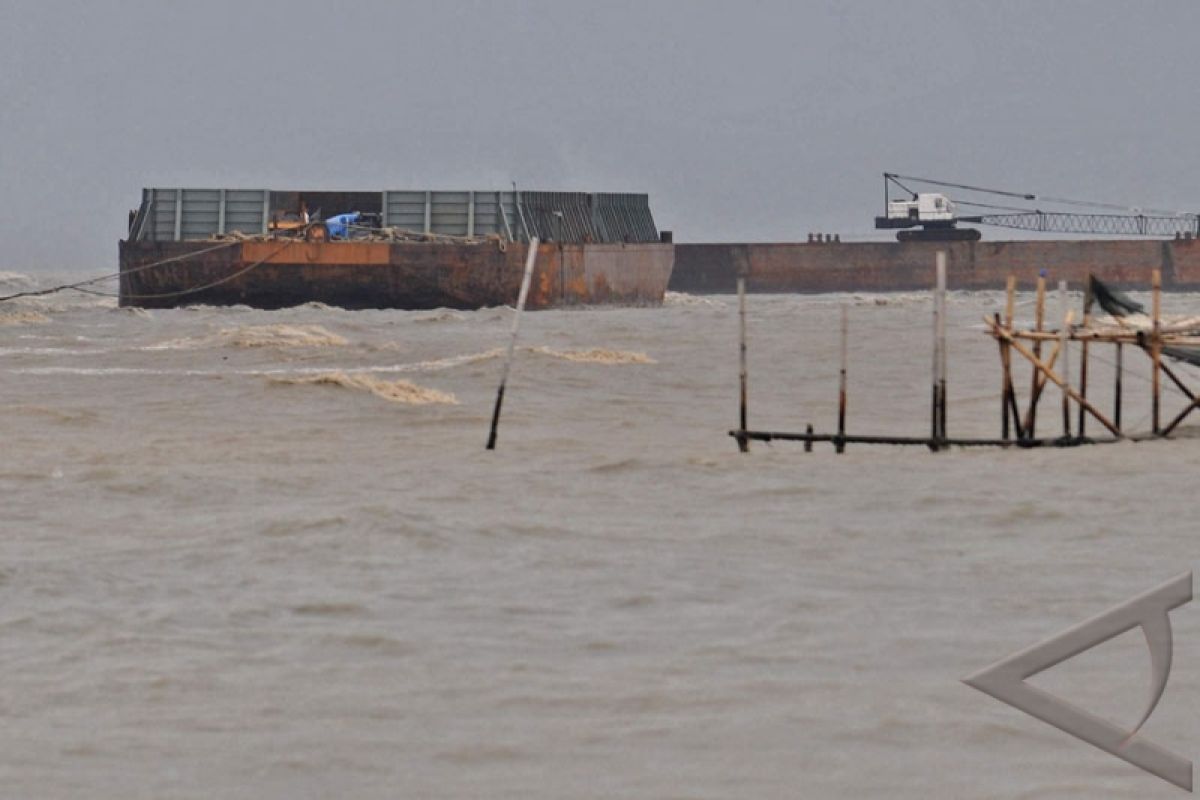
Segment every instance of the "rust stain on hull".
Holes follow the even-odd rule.
[[[314,301],[347,308],[468,309],[516,303],[527,250],[526,244],[510,243],[503,248],[494,243],[283,242],[267,240],[239,242],[213,252],[191,255],[215,247],[212,241],[120,243],[120,305],[166,308],[192,304],[230,305],[242,304],[263,308],[282,308]],[[674,262],[674,246],[664,244],[542,244],[539,250],[528,308],[535,309],[591,304],[656,305],[662,302]],[[181,256],[188,257],[165,264],[158,263]]]

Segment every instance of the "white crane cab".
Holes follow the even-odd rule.
[[[914,200],[901,200],[887,202],[887,219],[892,220],[904,220],[916,223],[925,222],[946,222],[954,220],[956,216],[955,205],[946,195],[939,193],[919,193]]]
[[[875,218],[875,228],[880,229],[919,229],[898,231],[897,236],[898,241],[975,241],[981,237],[976,229],[955,227],[959,220],[954,202],[942,193],[917,193],[909,200],[886,200],[886,216]]]

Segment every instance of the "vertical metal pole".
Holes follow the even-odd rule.
[[[174,241],[181,241],[183,205],[183,190],[178,188],[175,192],[174,225]],[[264,224],[264,232],[265,230],[265,222]]]
[[[837,453],[843,453],[845,448],[845,438],[847,395],[848,338],[848,308],[846,304],[841,304],[840,344],[840,365],[837,439],[835,447]]]
[[[932,425],[931,448],[937,451],[941,446],[941,442],[945,439],[946,423],[946,360],[945,345],[946,323],[946,251],[938,251],[935,258],[936,276],[934,303],[934,352]]]
[[[268,190],[263,191],[263,201],[262,226],[261,233],[265,235],[269,232],[271,192]]]
[[[538,241],[535,237],[530,242],[522,280],[519,292],[505,361],[494,407],[486,450],[494,450],[496,445],[498,424],[503,400],[514,354],[521,316],[525,306],[530,287],[532,275],[537,254]]]
[[[1062,403],[1063,437],[1068,439],[1071,435],[1070,414],[1070,397],[1069,393],[1070,381],[1069,346],[1069,310],[1067,293],[1068,289],[1067,281],[1060,280],[1058,286],[1062,322],[1059,334],[1061,368],[1062,366]]]
[[[432,191],[425,191],[425,198],[423,228],[423,232],[427,234],[432,231]]]
[[[740,398],[739,430],[742,435],[738,437],[739,450],[743,453],[749,453],[748,441],[745,435],[748,423],[748,414],[747,410],[748,400],[746,321],[745,277],[738,277],[737,282],[739,313],[739,364]]]
[[[475,229],[475,191],[468,191],[468,205],[467,234],[468,237],[473,237]]]
[[[932,350],[933,356],[931,390],[931,425],[930,448],[935,451],[938,449],[939,417],[939,372],[940,360],[938,350],[940,340],[938,334],[940,323],[939,317],[940,311],[937,287],[940,282],[941,252],[936,255],[935,268],[935,284],[933,298],[933,345]]]
[[[224,189],[219,190],[218,213],[218,233],[223,235],[226,231],[227,191]]]
[[[939,417],[940,425],[940,437],[943,441],[947,438],[948,416],[947,412],[948,398],[948,375],[947,318],[948,310],[947,299],[946,254],[942,254],[943,263],[940,272],[940,286],[939,290],[941,310],[940,318],[941,322],[940,336],[941,342],[939,351],[941,360],[940,369],[940,401],[941,405]]]
[[[1161,362],[1161,270],[1152,270],[1152,336],[1151,353],[1153,365],[1152,380],[1152,428],[1155,435],[1160,433]]]

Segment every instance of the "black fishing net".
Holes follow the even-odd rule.
[[[1144,306],[1130,298],[1127,294],[1107,285],[1093,275],[1089,277],[1090,293],[1093,300],[1100,305],[1106,313],[1118,318],[1136,314],[1145,314]],[[1171,358],[1200,366],[1200,347],[1176,346],[1163,346],[1162,353]]]

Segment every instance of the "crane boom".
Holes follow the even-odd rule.
[[[957,221],[1023,230],[1054,233],[1145,236],[1169,237],[1187,234],[1200,235],[1200,215],[1159,216],[1067,213],[1033,211],[1031,212],[957,217]]]

